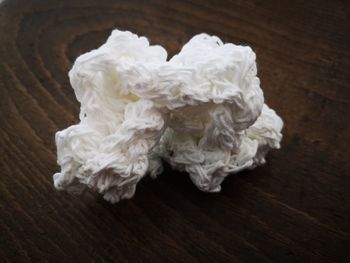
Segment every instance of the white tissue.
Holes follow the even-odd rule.
[[[81,104],[80,123],[56,133],[58,163],[61,167],[61,172],[54,175],[54,182],[57,189],[79,192],[87,186],[103,194],[105,199],[113,203],[133,196],[138,182],[148,172],[154,178],[162,171],[161,159],[167,161],[176,170],[188,172],[195,185],[203,191],[214,192],[220,191],[222,181],[230,173],[235,173],[246,168],[252,168],[265,162],[264,157],[270,149],[280,147],[282,120],[265,103],[257,73],[255,53],[249,47],[223,43],[219,38],[205,34],[196,35],[183,47],[180,53],[168,61],[166,50],[159,46],[150,46],[146,38],[127,32],[114,30],[106,43],[99,48],[78,57],[69,73],[70,81],[78,100]]]

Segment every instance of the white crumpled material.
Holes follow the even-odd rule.
[[[56,134],[57,153],[58,163],[61,167],[61,172],[54,175],[54,184],[57,189],[79,192],[88,187],[101,193],[107,201],[115,203],[122,199],[130,198],[134,195],[137,183],[147,174],[155,177],[162,172],[162,159],[168,162],[174,169],[187,172],[195,185],[201,190],[209,192],[220,192],[222,182],[228,174],[255,167],[264,163],[267,152],[271,149],[280,147],[281,131],[284,122],[265,104],[257,72],[255,54],[250,47],[223,43],[218,37],[201,34],[195,36],[182,48],[181,52],[167,61],[167,51],[160,46],[151,46],[145,37],[139,37],[131,32],[114,30],[104,45],[78,57],[69,73],[70,81],[78,100],[81,104],[80,122]]]

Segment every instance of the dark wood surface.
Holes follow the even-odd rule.
[[[5,0],[0,2],[0,157],[0,262],[234,262],[238,261],[259,262],[349,262],[350,252],[350,89],[350,1],[215,1],[209,2],[189,0],[180,2],[153,0],[147,2],[137,1],[33,1]],[[77,122],[79,107],[68,81],[67,72],[78,55],[102,44],[114,27],[129,30],[148,37],[153,44],[162,44],[173,56],[193,34],[204,32],[218,35],[225,41],[250,45],[257,53],[259,73],[267,102],[281,115],[285,122],[282,150],[271,152],[265,166],[229,177],[224,183],[221,194],[205,194],[196,189],[186,175],[173,172],[168,168],[158,180],[145,179],[139,185],[134,199],[114,205],[107,203],[98,195],[88,192],[79,197],[56,191],[53,186],[52,176],[59,168],[56,162],[54,139],[55,132]]]

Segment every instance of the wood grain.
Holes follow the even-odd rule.
[[[277,0],[233,1],[133,1],[106,1],[102,0],[48,1],[5,0],[0,2],[0,170],[0,262],[271,262],[347,262],[350,256],[350,124],[350,6],[349,1],[281,1]],[[225,41],[250,45],[257,53],[259,73],[267,102],[283,117],[285,124],[282,149],[271,153],[265,166],[230,177],[223,183],[223,191],[219,194],[204,194],[195,188],[186,175],[173,172],[168,168],[158,180],[145,179],[140,184],[134,199],[111,206],[94,193],[86,192],[81,196],[74,196],[54,190],[52,176],[59,168],[56,163],[54,136],[55,132],[77,122],[79,107],[68,81],[67,73],[77,56],[102,44],[114,27],[129,30],[149,37],[152,44],[162,44],[173,56],[194,33],[206,32],[217,35]]]

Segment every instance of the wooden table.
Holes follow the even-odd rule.
[[[238,261],[259,262],[271,261],[288,262],[349,262],[350,251],[350,66],[350,1],[281,1],[277,0],[253,1],[171,1],[151,0],[146,3],[141,1],[92,1],[88,0],[66,1],[45,1],[5,0],[0,2],[0,99],[1,103],[0,154],[1,171],[0,192],[0,262],[234,262]],[[251,46],[257,53],[258,69],[267,103],[283,117],[285,124],[282,149],[269,154],[266,166],[231,176],[224,182],[221,194],[205,194],[196,189],[186,174],[174,173],[168,167],[158,180],[145,179],[139,185],[134,199],[113,205],[106,202],[98,195],[88,192],[78,197],[54,190],[52,176],[57,170],[54,133],[78,121],[79,105],[69,84],[67,73],[77,56],[102,44],[113,28],[126,29],[149,37],[151,43],[163,45],[171,55],[175,54],[190,37],[199,32],[206,32],[217,35],[225,41]]]

